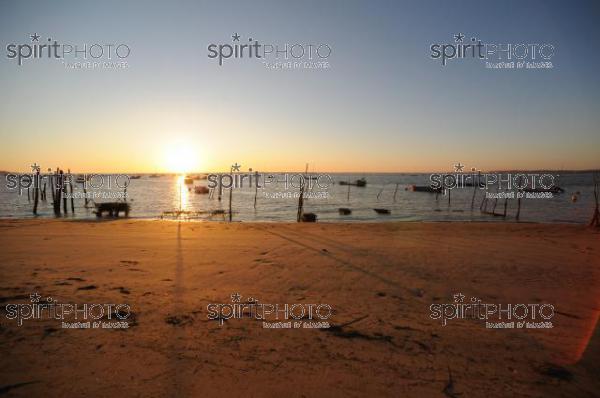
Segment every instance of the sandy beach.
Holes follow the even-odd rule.
[[[599,390],[600,337],[595,329],[600,305],[600,233],[576,225],[461,223],[301,224],[184,223],[163,221],[134,221],[78,222],[43,220],[0,221],[0,295],[2,316],[0,326],[0,395],[29,397],[34,396],[131,396],[158,397],[275,396],[306,397],[389,396],[418,397],[595,396]],[[452,302],[456,293],[494,303],[549,303],[556,307],[551,329],[489,329],[482,320],[452,319],[444,327],[439,319],[431,319],[431,304]],[[29,303],[32,292],[62,303],[127,303],[131,309],[129,329],[67,329],[54,319],[28,319],[21,326],[6,316],[8,303]],[[256,318],[209,320],[207,306],[211,303],[232,303],[232,293],[264,303],[326,303],[331,306],[330,329],[268,329]]]

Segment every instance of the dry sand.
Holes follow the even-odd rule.
[[[230,397],[354,397],[590,397],[599,395],[600,341],[596,326],[600,305],[600,234],[581,226],[487,223],[283,224],[182,223],[163,221],[119,221],[91,222],[0,220],[0,396],[44,397]],[[8,303],[30,303],[29,296],[33,291],[62,303],[129,303],[136,323],[127,330],[93,329],[63,329],[57,320],[28,320],[20,327],[6,316]],[[358,319],[350,325],[328,329],[264,329],[260,320],[231,318],[222,325],[207,318],[208,303],[229,303],[232,292],[267,303],[328,303],[335,311],[329,322],[336,326]],[[491,303],[552,303],[555,307],[552,329],[486,329],[484,320],[454,319],[445,326],[430,317],[431,303],[452,303],[455,292]]]

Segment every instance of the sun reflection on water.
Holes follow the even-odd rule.
[[[183,210],[187,210],[189,202],[189,194],[188,187],[184,184],[185,176],[181,175],[177,177],[175,187],[174,205],[176,209]]]

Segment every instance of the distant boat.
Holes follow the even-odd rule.
[[[204,186],[197,186],[194,188],[194,192],[197,194],[208,194],[210,191],[208,187]]]
[[[387,215],[391,214],[391,211],[389,209],[377,208],[372,209],[378,214],[382,214]]]
[[[130,179],[135,179],[133,180],[137,179],[140,179],[141,177],[141,175],[132,175],[131,177],[130,175]]]
[[[405,189],[414,192],[419,192],[438,193],[442,193],[442,188],[433,188],[430,186],[424,186],[410,185]]]
[[[314,213],[305,213],[303,214],[302,215],[302,219],[301,217],[302,222],[316,222],[317,220],[317,215]]]
[[[346,186],[351,185],[349,186],[365,187],[367,183],[365,178],[360,178],[362,179],[355,180],[354,182],[346,181],[340,181],[339,184],[340,185]]]
[[[157,178],[162,177],[158,174],[152,174],[148,177],[151,178]]]
[[[350,215],[352,212],[352,210],[348,208],[339,208],[338,210],[340,215]]]
[[[78,176],[76,179],[76,183],[85,183],[85,181],[86,181],[84,176]]]

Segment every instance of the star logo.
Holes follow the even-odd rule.
[[[236,33],[235,32],[233,36],[232,34],[233,41],[240,41],[240,35],[239,35]]]
[[[40,166],[35,163],[31,165],[31,168],[32,172],[39,172],[40,170]]]
[[[454,35],[455,41],[456,43],[461,42],[462,44],[464,37],[465,39],[465,35],[461,33],[457,34]]]
[[[455,172],[460,172],[462,173],[465,166],[463,165],[459,162],[458,163],[454,165]]]
[[[32,40],[30,41],[35,42],[39,42],[40,35],[39,35],[36,33],[32,34],[34,35],[30,35],[30,36]]]
[[[243,297],[238,293],[234,293],[229,297],[231,297],[231,301],[235,303],[239,303],[241,301],[241,297]]]
[[[231,166],[232,171],[238,171],[239,173],[241,165],[237,164],[237,161],[235,164]]]
[[[455,304],[456,303],[460,303],[464,302],[465,297],[462,293],[458,293],[453,295]]]
[[[37,293],[30,294],[30,296],[31,302],[36,303],[40,301],[41,295],[40,295],[36,292]]]

